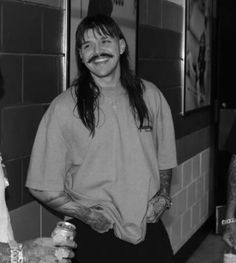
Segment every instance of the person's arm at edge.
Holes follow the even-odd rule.
[[[112,223],[104,216],[98,208],[94,207],[90,208],[83,205],[78,202],[74,202],[64,191],[42,191],[30,188],[29,190],[33,196],[47,206],[58,212],[71,217],[76,218],[89,225],[95,230],[99,232],[106,232],[112,227]]]
[[[0,242],[0,254],[1,262],[4,263],[9,263],[11,262],[10,253],[10,248],[8,243],[4,243]]]
[[[228,171],[228,181],[227,200],[227,207],[226,218],[233,218],[235,217],[236,205],[236,154],[233,154],[230,160]]]

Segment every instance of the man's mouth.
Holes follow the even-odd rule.
[[[108,59],[113,57],[113,55],[105,53],[98,55],[96,55],[92,56],[88,61],[88,63],[94,63],[92,62],[96,63],[99,63],[107,61]]]

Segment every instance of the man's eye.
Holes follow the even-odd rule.
[[[87,49],[91,46],[89,44],[85,44],[81,47],[85,50]]]
[[[105,44],[107,43],[109,43],[112,42],[108,39],[105,39],[101,42]]]

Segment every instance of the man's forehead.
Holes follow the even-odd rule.
[[[107,33],[103,32],[101,29],[93,28],[94,29],[89,29],[84,32],[83,39],[85,41],[89,39],[96,38],[94,39],[106,38],[108,37],[113,38],[112,36]]]

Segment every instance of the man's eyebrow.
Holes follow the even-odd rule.
[[[90,41],[82,41],[81,44],[82,47],[84,45],[90,43]]]

